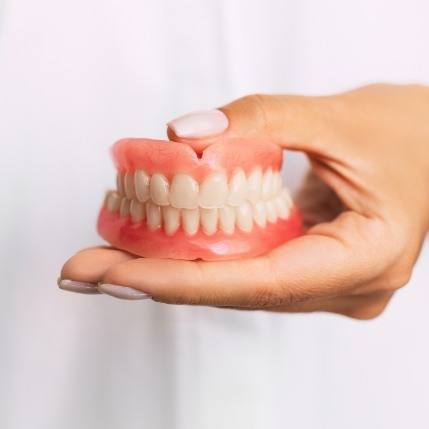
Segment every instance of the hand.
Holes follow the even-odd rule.
[[[61,279],[72,279],[89,287],[101,281],[100,290],[117,296],[139,298],[147,295],[160,302],[176,304],[191,304],[293,312],[328,311],[364,319],[373,318],[381,313],[396,290],[407,283],[429,227],[429,89],[422,86],[373,85],[343,94],[321,97],[253,95],[242,98],[220,109],[226,115],[229,125],[226,130],[212,130],[233,137],[268,138],[282,147],[307,153],[313,169],[298,197],[308,228],[304,236],[289,242],[261,257],[245,260],[213,262],[142,259],[111,248],[98,248],[83,250],[67,261],[62,270]],[[170,137],[190,144],[197,148],[207,146],[215,137],[208,135],[186,138],[181,131],[179,122],[173,120],[168,131]]]

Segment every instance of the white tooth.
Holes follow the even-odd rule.
[[[275,171],[277,172],[274,172],[273,189],[273,196],[277,196],[280,193],[282,185],[282,177],[280,172],[279,171]]]
[[[235,228],[236,214],[234,207],[229,206],[225,206],[219,209],[219,224],[220,228],[223,232],[227,234],[231,234],[234,233]]]
[[[287,188],[283,188],[280,195],[284,200],[286,203],[288,208],[290,209],[293,205],[293,201],[289,191]]]
[[[200,209],[201,225],[203,230],[206,235],[211,235],[215,233],[217,229],[218,215],[218,213],[217,208],[206,209],[202,208]]]
[[[226,178],[225,174],[221,173],[212,174],[204,180],[200,187],[199,204],[201,207],[209,209],[212,208],[222,207],[225,203],[228,193],[228,187]]]
[[[150,183],[150,196],[152,201],[158,205],[164,206],[169,205],[169,183],[165,176],[157,173],[151,176]]]
[[[162,213],[164,229],[167,235],[171,236],[177,231],[180,225],[180,210],[171,206],[166,206],[162,208]]]
[[[107,195],[106,200],[106,206],[108,211],[113,213],[118,211],[121,203],[121,197],[118,193],[114,191],[110,191]]]
[[[275,223],[277,220],[277,211],[276,206],[273,200],[270,200],[265,202],[266,206],[267,216],[267,220],[272,223]]]
[[[145,209],[144,204],[141,203],[136,200],[131,200],[130,207],[130,212],[131,218],[134,223],[140,223],[145,217]]]
[[[240,230],[244,232],[249,232],[251,231],[253,227],[252,212],[252,208],[249,202],[245,202],[236,208],[237,220],[237,224]]]
[[[155,230],[161,227],[162,219],[160,206],[156,205],[150,201],[146,204],[146,215],[148,228],[151,230]]]
[[[186,174],[178,174],[173,177],[170,189],[170,196],[169,194],[170,203],[173,207],[180,208],[194,209],[198,207],[199,185],[197,181],[190,176]]]
[[[271,198],[273,193],[273,172],[271,168],[268,168],[265,173],[262,180],[262,190],[261,197],[263,200],[267,200]]]
[[[124,176],[122,173],[118,172],[117,174],[116,181],[117,186],[117,190],[120,195],[124,195],[124,188],[123,184]]]
[[[247,189],[247,184],[246,177],[244,171],[240,169],[235,173],[230,182],[229,187],[229,195],[227,201],[229,205],[236,206],[240,205],[244,201],[246,197]]]
[[[129,215],[130,207],[130,200],[127,199],[123,197],[120,206],[120,216],[122,217],[126,217]]]
[[[252,172],[248,178],[247,185],[248,189],[247,190],[247,199],[252,202],[255,203],[260,199],[262,183],[262,172],[260,168],[259,167],[252,171]]]
[[[265,203],[261,201],[258,201],[253,207],[253,217],[255,221],[260,227],[264,228],[266,225],[266,221],[267,215],[266,210]]]
[[[200,214],[199,209],[182,209],[181,214],[182,212],[182,222],[183,228],[186,234],[190,236],[194,235],[197,233],[199,226],[200,218]]]
[[[134,174],[129,172],[127,172],[124,177],[124,186],[125,194],[128,199],[132,199],[135,197],[134,182]]]
[[[148,176],[145,172],[141,170],[137,170],[134,175],[135,185],[135,191],[137,199],[142,202],[146,202],[149,198],[150,196],[149,186],[150,180],[150,176]]]
[[[278,217],[282,219],[287,219],[289,215],[289,209],[287,201],[280,194],[279,196],[275,198],[274,202],[276,207]]]

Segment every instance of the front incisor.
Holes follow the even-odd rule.
[[[199,199],[199,186],[198,182],[189,175],[185,174],[176,174],[173,178],[170,188],[170,203],[173,207],[180,208],[193,209],[198,207]]]
[[[216,208],[224,206],[229,192],[227,181],[226,177],[224,173],[213,173],[206,178],[203,182],[200,187],[199,203],[200,207],[209,209],[210,208]]]
[[[164,229],[167,235],[171,236],[175,234],[175,232],[179,229],[180,225],[180,210],[174,207],[170,206],[164,206],[162,209],[162,214]]]
[[[218,215],[218,209],[216,208],[206,209],[202,208],[201,210],[200,208],[201,225],[203,230],[206,235],[212,235],[217,231]]]

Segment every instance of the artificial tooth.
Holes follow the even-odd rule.
[[[121,197],[117,192],[113,191],[112,191],[107,194],[106,202],[106,206],[108,211],[113,213],[118,211],[121,203]]]
[[[150,197],[150,176],[148,176],[145,172],[141,170],[137,170],[134,175],[135,187],[135,191],[137,199],[142,202],[146,202]]]
[[[276,171],[275,173],[274,171],[273,188],[273,196],[275,196],[279,195],[280,192],[282,187],[282,177],[280,171]]]
[[[244,171],[240,169],[233,176],[230,182],[229,187],[229,195],[227,201],[229,205],[236,206],[240,205],[244,201],[246,197],[247,187],[247,182],[246,177]]]
[[[276,197],[274,201],[276,207],[277,213],[279,218],[283,219],[287,219],[289,215],[289,209],[288,204],[284,197],[280,195],[281,196]]]
[[[200,219],[200,213],[199,209],[183,209],[181,210],[182,218],[182,225],[184,230],[186,234],[190,236],[195,235],[198,231]]]
[[[262,185],[261,198],[264,200],[269,200],[273,195],[273,172],[272,168],[268,168],[265,173],[262,180]]]
[[[254,220],[257,224],[259,226],[263,228],[266,226],[267,215],[266,210],[265,203],[261,201],[258,201],[253,207],[253,216]]]
[[[161,211],[161,207],[149,201],[146,205],[146,215],[148,228],[151,230],[155,230],[161,227],[162,219]]]
[[[122,198],[120,206],[120,216],[122,217],[126,217],[129,215],[130,211],[130,200],[126,199],[127,198]]]
[[[198,207],[199,190],[199,186],[198,182],[189,175],[185,174],[178,174],[173,177],[170,189],[170,196],[169,194],[170,203],[173,207],[180,208],[193,209]]]
[[[286,203],[288,208],[290,209],[293,205],[293,201],[291,196],[290,193],[287,188],[283,188],[283,189],[280,196],[283,198]]]
[[[124,189],[123,182],[124,176],[122,173],[118,172],[117,174],[116,181],[117,186],[117,190],[120,195],[124,195]]]
[[[166,206],[162,208],[162,214],[164,229],[165,233],[170,236],[174,234],[178,229],[180,225],[180,210],[174,207],[170,206]]]
[[[226,178],[225,174],[221,173],[214,173],[207,177],[200,186],[199,205],[204,208],[209,209],[213,208],[222,207],[225,203],[228,193],[228,187]]]
[[[125,194],[128,199],[132,199],[135,197],[134,182],[134,174],[129,172],[127,172],[124,176],[124,188]]]
[[[206,235],[211,235],[215,233],[217,229],[218,215],[218,209],[216,208],[211,208],[207,209],[205,208],[201,208],[200,210],[201,224],[203,230]]]
[[[158,205],[163,206],[169,205],[169,183],[165,176],[157,173],[151,176],[150,183],[150,197],[153,202]]]
[[[145,217],[145,209],[144,204],[136,200],[131,200],[130,207],[130,212],[131,218],[134,223],[138,223],[142,221]]]
[[[253,203],[255,203],[260,199],[262,183],[262,172],[260,168],[259,167],[252,171],[252,172],[249,176],[247,182],[247,199]]]
[[[249,202],[248,203],[247,201],[242,204],[236,208],[237,222],[238,228],[244,232],[249,232],[251,231],[253,226],[252,213],[252,208]]]
[[[277,211],[276,206],[273,200],[270,200],[265,202],[266,206],[267,216],[267,220],[272,223],[275,223],[277,220]]]
[[[234,207],[229,206],[225,206],[219,209],[219,224],[220,228],[223,232],[227,234],[231,234],[233,233],[235,229],[236,213]]]

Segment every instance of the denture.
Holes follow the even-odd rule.
[[[166,258],[193,260],[197,259],[210,260],[233,259],[260,255],[302,233],[301,217],[282,181],[281,174],[282,152],[279,147],[269,142],[228,139],[214,143],[198,154],[188,144],[169,141],[130,138],[118,141],[113,147],[112,152],[117,171],[116,190],[108,191],[98,219],[98,230],[100,235],[113,246],[143,257]]]

